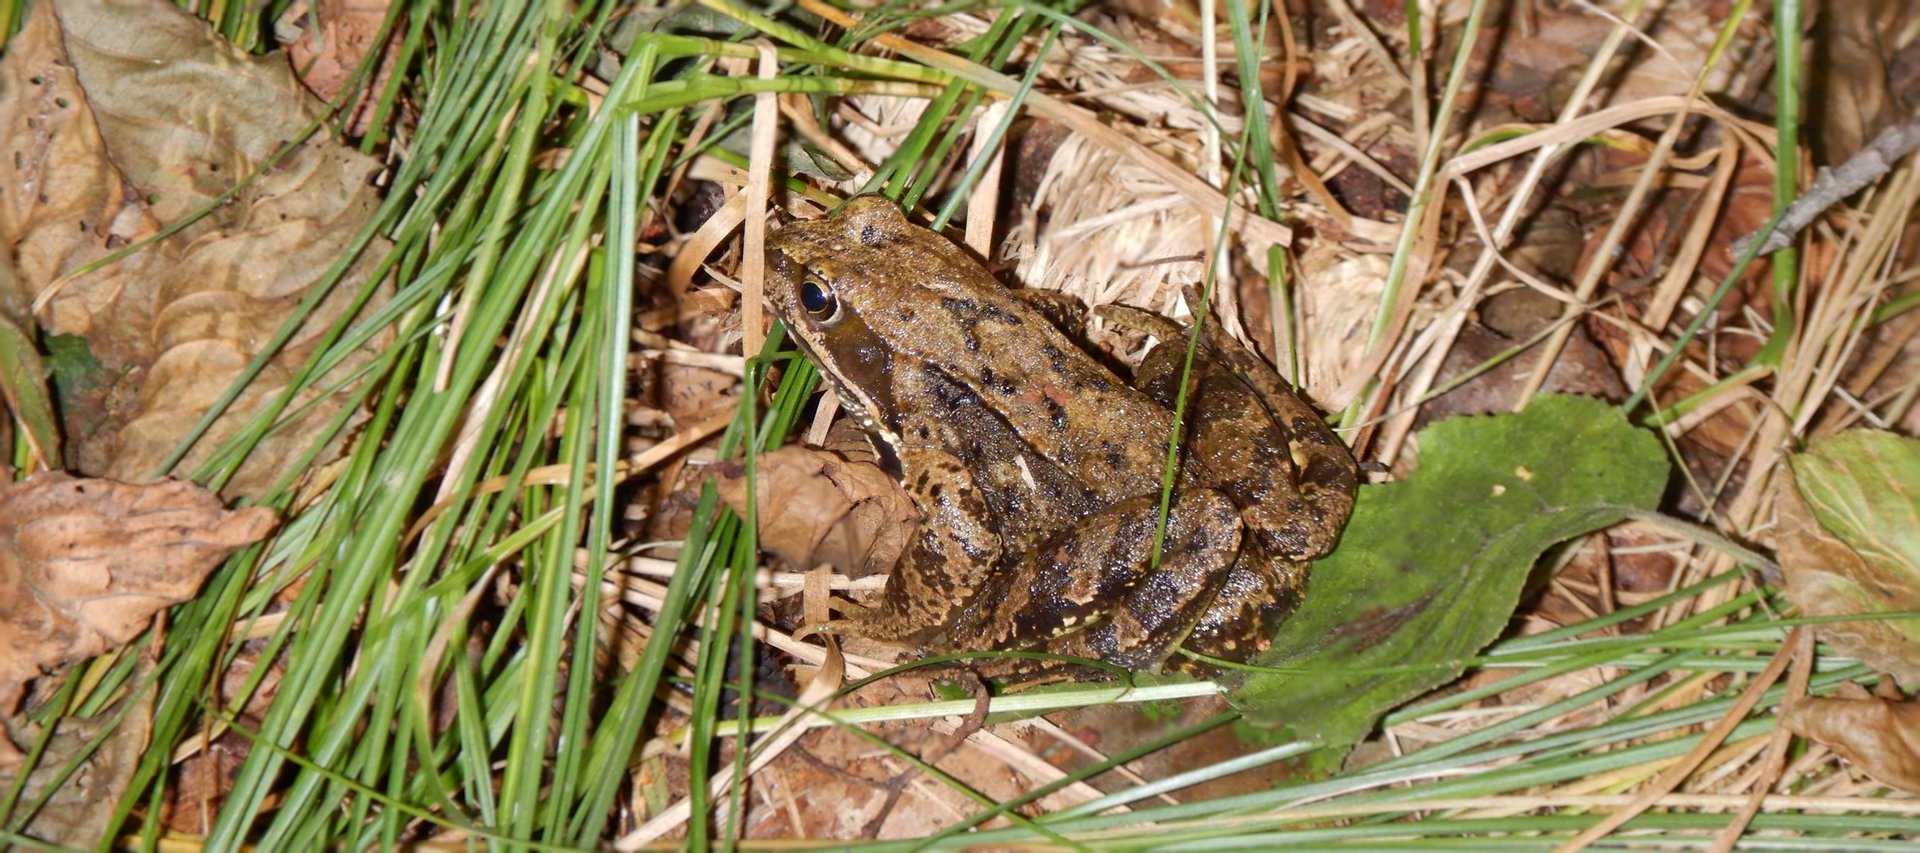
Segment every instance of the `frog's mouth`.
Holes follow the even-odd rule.
[[[832,391],[841,410],[869,435],[880,439],[872,443],[881,466],[890,476],[899,477],[902,472],[897,431],[881,417],[868,397],[825,366],[829,362],[821,357],[814,344],[803,335],[790,333],[789,337],[812,364],[825,385]]]

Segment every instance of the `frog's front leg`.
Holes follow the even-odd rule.
[[[915,538],[887,580],[877,607],[850,610],[843,619],[813,627],[821,632],[847,634],[891,643],[924,643],[952,621],[957,611],[974,598],[1001,557],[1002,545],[985,500],[964,463],[952,454],[930,449],[909,449],[900,455],[905,484],[923,515]]]
[[[1235,507],[1226,497],[1209,489],[1178,493],[1169,511],[1160,563],[1152,563],[1152,547],[1160,506],[1158,494],[1127,499],[1086,517],[1036,550],[1014,568],[994,576],[990,587],[955,625],[948,638],[954,648],[1033,649],[1096,659],[1131,669],[1154,669],[1181,643],[1204,615],[1227,577],[1240,548],[1241,526]]]

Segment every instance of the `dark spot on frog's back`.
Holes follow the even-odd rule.
[[[1051,397],[1042,397],[1043,402],[1049,413],[1049,423],[1055,431],[1065,432],[1070,422],[1068,411]]]
[[[981,383],[1001,396],[1010,397],[1015,394],[1015,386],[1011,381],[993,370],[991,366],[983,366],[981,370]],[[970,335],[968,339],[970,348],[977,343]]]
[[[922,369],[927,382],[927,386],[933,397],[948,412],[980,405],[980,399],[966,386],[954,380],[952,374],[939,365],[925,364]]]
[[[995,306],[983,304],[977,300],[961,297],[941,297],[941,303],[943,308],[963,320],[976,322],[982,319],[989,319],[1009,325],[1022,325],[1023,321],[1021,317]]]
[[[1065,352],[1051,343],[1043,345],[1042,350],[1046,357],[1048,365],[1054,372],[1063,375],[1069,374],[1068,368],[1069,360]]]
[[[1315,418],[1298,417],[1294,419],[1289,425],[1292,435],[1299,439],[1312,442],[1318,444],[1329,445],[1334,442],[1328,438],[1326,422]]]
[[[860,239],[863,244],[870,247],[878,247],[883,244],[885,240],[880,230],[875,225],[869,224],[863,228],[860,235]]]
[[[959,537],[959,544],[963,553],[976,562],[985,562],[989,556],[988,552],[983,549],[970,537]]]
[[[1252,446],[1256,464],[1264,468],[1276,468],[1283,465],[1288,467],[1292,466],[1291,452],[1283,442],[1276,441],[1268,443],[1257,443]]]
[[[1310,462],[1301,479],[1308,482],[1321,485],[1350,488],[1355,479],[1352,470],[1332,458],[1316,458]]]

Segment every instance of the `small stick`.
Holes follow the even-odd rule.
[[[1900,159],[1920,146],[1920,116],[1884,130],[1838,168],[1821,167],[1812,186],[1791,204],[1780,220],[1770,231],[1753,233],[1735,242],[1730,249],[1731,256],[1741,257],[1753,241],[1765,234],[1765,239],[1757,255],[1765,255],[1790,246],[1797,234],[1828,208],[1850,196],[1876,179],[1889,172]]]

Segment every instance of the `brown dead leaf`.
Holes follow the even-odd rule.
[[[1530,289],[1517,289],[1498,294],[1483,302],[1478,323],[1465,326],[1441,367],[1441,376],[1448,381],[1495,359],[1508,350],[1539,335],[1554,323],[1561,303]],[[1415,422],[1422,425],[1456,415],[1510,411],[1518,399],[1524,377],[1532,371],[1541,353],[1537,346],[1486,369],[1423,406]],[[1626,389],[1610,360],[1584,329],[1577,326],[1549,371],[1543,390],[1620,400],[1626,396]]]
[[[1417,415],[1416,426],[1463,414],[1480,414],[1513,410],[1525,378],[1533,371],[1541,350],[1537,346],[1503,361],[1494,361],[1511,348],[1542,335],[1560,318],[1564,304],[1532,288],[1522,287],[1493,294],[1482,301],[1475,311],[1475,321],[1463,326],[1439,373],[1445,383],[1492,362],[1492,366],[1428,402]],[[1530,273],[1549,282],[1566,282],[1577,276],[1577,265],[1586,237],[1574,211],[1564,206],[1550,206],[1534,217],[1507,252],[1508,258]],[[1607,354],[1584,326],[1576,326],[1553,364],[1542,390],[1586,395],[1616,400],[1626,397],[1626,389]],[[1471,257],[1459,253],[1448,260],[1463,272]]]
[[[232,551],[263,539],[276,523],[273,511],[265,508],[226,510],[214,495],[187,481],[138,485],[46,473],[0,487],[0,650],[0,717],[15,713],[27,683],[53,667],[86,659],[137,637],[160,609],[190,599],[208,574]],[[7,738],[0,738],[0,768],[19,760]]]
[[[1920,702],[1876,699],[1807,699],[1789,705],[1782,710],[1778,722],[1795,733],[1826,746],[1878,781],[1911,792],[1920,792]]]
[[[661,361],[655,365],[654,389],[657,404],[673,418],[674,423],[685,425],[696,424],[733,409],[738,405],[738,378],[723,371],[692,365]]]
[[[1854,0],[1822,3],[1810,35],[1808,71],[1810,75],[1808,124],[1821,164],[1832,166],[1846,161],[1878,132],[1910,116],[1914,106],[1910,79],[1901,80],[1895,69],[1901,66],[1901,53],[1916,44],[1910,23],[1916,11],[1911,0]]]
[[[253,744],[242,732],[230,728],[210,739],[196,738],[187,742],[197,749],[175,765],[173,776],[177,783],[169,785],[160,812],[161,823],[174,832],[202,837],[210,832],[212,821]],[[221,676],[217,695],[208,703],[232,709],[235,698],[245,693],[247,700],[234,719],[244,730],[256,732],[282,681],[284,659],[273,659],[263,677],[255,670],[263,664],[259,656],[266,644],[257,640],[246,644]],[[249,692],[246,684],[257,676],[261,682]]]
[[[15,170],[0,203],[0,239],[12,246],[14,297],[46,301],[37,316],[47,335],[76,335],[99,366],[87,389],[61,388],[70,467],[119,480],[147,480],[352,243],[379,203],[370,179],[380,164],[318,135],[265,171],[261,169],[281,146],[312,124],[322,107],[299,86],[281,56],[252,57],[219,39],[205,23],[163,2],[107,3],[97,0],[52,0],[38,5],[0,68],[0,135]],[[387,244],[375,241],[185,459],[187,469],[199,464],[285,387],[368,282]],[[315,435],[349,400],[342,388],[257,445],[225,489],[232,495],[262,495],[314,441]],[[258,178],[213,213],[122,261],[60,283],[60,278],[203,208],[258,171]],[[381,334],[312,387],[338,383],[386,344]],[[384,301],[390,287],[380,284],[365,311]],[[292,411],[319,395],[310,390],[295,398]]]
[[[929,784],[929,775],[890,751],[874,749],[872,741],[840,728],[828,727],[810,731],[754,778],[762,795],[748,798],[742,837],[753,839],[809,838],[846,840],[923,838],[977,808],[949,785]],[[951,733],[925,720],[874,724],[871,731],[905,753],[933,763],[941,771],[995,801],[1009,800],[1049,780],[1037,779],[1017,767],[1009,767],[1006,757],[969,742],[954,747]],[[871,684],[845,700],[848,707],[871,707],[927,701],[931,696],[926,684],[909,676]],[[1045,802],[1056,809],[1074,801],[1067,793],[1056,793]],[[1000,727],[995,730],[1012,737],[1015,727]],[[1003,817],[987,824],[987,828],[1007,825]],[[674,779],[676,794],[684,789],[684,781]],[[1022,812],[1032,815],[1039,807],[1029,805]]]
[[[289,60],[304,84],[321,98],[330,102],[339,96],[366,55],[373,51],[391,5],[387,0],[318,0],[309,12],[296,5],[279,21],[283,26],[304,28],[286,48]],[[396,28],[381,48],[386,52],[373,80],[365,91],[383,92],[392,71],[392,62],[402,41],[403,28]],[[350,134],[357,136],[367,134],[379,98],[361,98],[348,122]]]
[[[23,835],[72,848],[97,848],[113,811],[130,782],[149,741],[154,690],[146,689],[128,694],[88,717],[69,715],[62,718],[22,790],[21,802],[35,802],[46,794],[46,802],[21,830]],[[144,656],[136,662],[129,683],[147,683],[153,662]],[[14,783],[9,774],[0,773],[0,786]],[[64,771],[78,759],[78,766],[69,777]]]
[[[883,471],[874,465],[849,462],[830,452],[790,445],[758,458],[757,468],[760,545],[799,569],[829,562],[852,576],[868,575],[894,566],[904,549],[919,517],[902,489]],[[743,467],[736,462],[713,466],[713,473],[720,496],[737,512],[744,513],[745,480]]]

